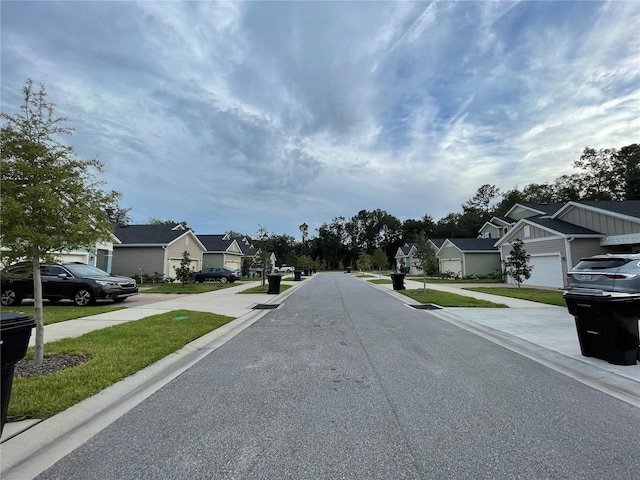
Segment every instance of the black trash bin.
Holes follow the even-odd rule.
[[[32,329],[36,326],[33,318],[17,312],[7,312],[5,313],[0,313],[0,347],[1,381],[0,389],[1,401],[1,420],[0,433],[2,432],[5,422],[9,403],[13,380],[15,364],[25,356],[27,350]]]
[[[281,275],[268,275],[267,278],[269,286],[268,289],[268,294],[280,294]]]
[[[393,286],[393,290],[404,290],[405,288],[404,284],[405,274],[403,273],[393,273],[389,275],[391,275]]]
[[[569,311],[574,317],[582,355],[601,359],[617,365],[636,365],[640,340],[638,323],[640,319],[640,294],[633,294],[582,289],[567,290],[563,295]]]
[[[301,277],[302,271],[300,270],[294,270],[294,281],[301,281]]]

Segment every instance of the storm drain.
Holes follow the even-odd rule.
[[[257,304],[253,306],[252,309],[261,310],[269,310],[276,309],[281,305],[279,304]]]
[[[408,305],[411,307],[415,309],[422,310],[433,310],[442,309],[442,307],[432,304],[419,304],[417,305]]]

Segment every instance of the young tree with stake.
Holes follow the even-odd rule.
[[[525,250],[523,241],[519,239],[515,239],[512,244],[512,248],[510,252],[510,256],[506,262],[506,273],[514,279],[520,289],[521,283],[530,278],[533,268],[530,264],[530,255]]]
[[[113,232],[109,213],[119,209],[117,202],[120,194],[114,191],[106,192],[102,189],[104,183],[95,179],[94,172],[103,172],[103,164],[96,159],[84,160],[78,158],[72,146],[59,142],[60,135],[71,135],[72,129],[63,125],[68,119],[54,116],[54,105],[47,102],[44,85],[37,89],[31,80],[27,80],[22,90],[24,98],[18,114],[0,114],[3,122],[0,137],[2,180],[0,215],[0,240],[3,246],[2,255],[3,264],[20,259],[32,263],[34,290],[34,317],[36,324],[35,363],[41,366],[44,356],[43,302],[40,264],[41,260],[52,260],[49,252],[63,251],[83,247],[90,247],[98,241],[109,241]]]

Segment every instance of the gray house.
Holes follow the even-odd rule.
[[[224,234],[218,235],[197,235],[198,239],[205,248],[205,250],[202,255],[202,267],[225,267],[233,270],[242,269],[242,261],[244,254],[237,240],[230,237]]]
[[[566,273],[583,258],[597,254],[614,253],[633,253],[640,252],[640,201],[580,201],[561,204],[515,204],[506,215],[516,222],[505,235],[496,242],[502,261],[508,259],[513,240],[518,239],[523,241],[526,252],[531,256],[530,263],[533,267],[532,277],[523,284],[561,288],[565,286]],[[513,279],[507,277],[507,283],[514,283]]]
[[[436,254],[439,261],[439,269],[441,273],[450,272],[458,277],[477,276],[483,276],[494,273],[500,270],[501,266],[499,250],[495,245],[495,240],[482,238],[449,238],[444,241]]]
[[[197,270],[201,269],[202,255],[205,249],[192,230],[185,229],[182,225],[171,226],[167,225],[130,225],[117,227],[114,233],[119,243],[113,242],[113,254],[112,273],[127,276],[158,273],[166,277],[175,277],[175,268],[179,267],[185,251],[189,252],[192,269]]]

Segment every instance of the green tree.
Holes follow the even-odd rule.
[[[530,278],[533,268],[530,264],[530,257],[525,250],[523,241],[519,239],[515,239],[512,244],[512,248],[510,252],[508,260],[505,262],[506,266],[506,273],[512,277],[520,288],[522,282]]]
[[[366,271],[370,270],[372,262],[372,258],[369,254],[365,252],[361,252],[357,259],[356,264],[357,268],[362,271]]]
[[[0,215],[0,237],[3,263],[21,259],[31,262],[34,286],[34,317],[36,324],[35,363],[41,365],[44,357],[44,339],[42,286],[39,266],[41,260],[51,260],[49,252],[64,251],[82,247],[91,248],[98,241],[108,241],[111,237],[113,229],[109,212],[118,211],[119,192],[103,190],[104,182],[96,180],[95,174],[103,171],[103,164],[96,159],[84,160],[78,158],[72,146],[61,143],[60,137],[72,134],[72,129],[64,125],[69,119],[54,116],[54,104],[47,102],[45,87],[36,88],[31,80],[27,80],[22,90],[24,98],[18,114],[0,113],[3,122],[0,137],[2,180]]]
[[[375,249],[372,259],[372,265],[380,271],[383,268],[388,267],[389,264],[387,255],[382,248]]]
[[[426,235],[420,234],[416,243],[413,256],[415,260],[415,265],[422,270],[423,276],[423,290],[426,290],[426,279],[427,275],[432,275],[437,272],[438,267],[438,263],[435,251],[428,242]]]
[[[627,200],[640,200],[640,144],[633,144],[621,148],[616,155],[616,166],[615,170],[619,179],[622,179],[623,186],[622,191],[622,199]]]
[[[183,287],[188,283],[192,283],[195,278],[195,272],[191,266],[190,255],[188,251],[183,251],[182,258],[179,267],[173,267],[176,275],[176,279],[182,283]]]

